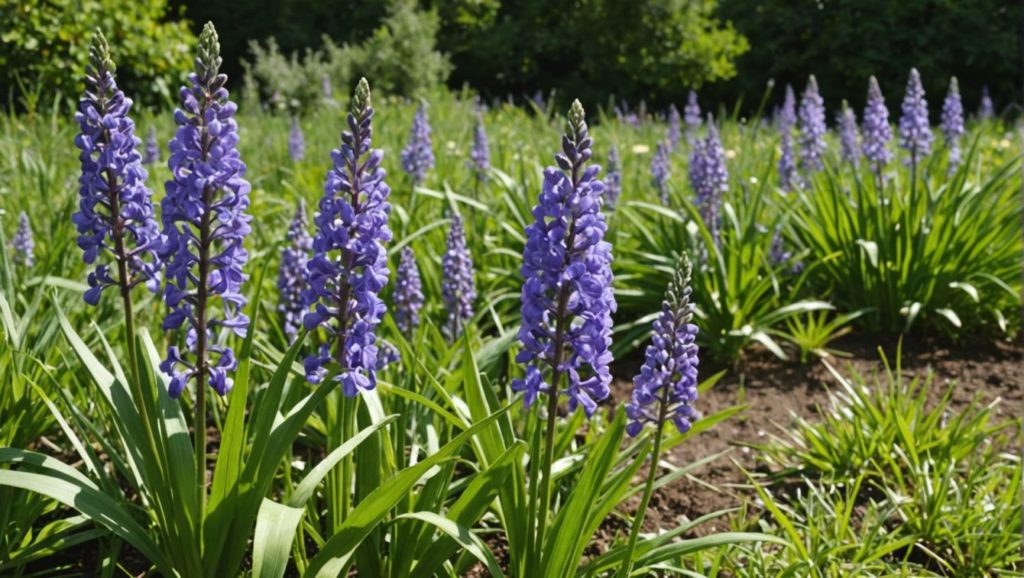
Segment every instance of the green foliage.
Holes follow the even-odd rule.
[[[194,38],[185,21],[171,19],[166,0],[142,0],[135,2],[112,0],[2,0],[0,4],[0,21],[5,22],[0,37],[0,86],[8,87],[11,92],[1,96],[17,98],[19,103],[32,111],[40,99],[50,100],[56,94],[75,102],[80,91],[88,55],[88,41],[97,27],[103,30],[114,49],[115,58],[119,64],[118,83],[134,100],[148,105],[163,104],[176,97],[178,85],[191,64],[190,51]]]
[[[500,2],[496,0],[480,3],[461,0],[437,0],[433,3],[443,17],[440,49],[450,54],[455,68],[453,79],[456,84],[466,82],[483,92],[497,95],[530,94],[537,90],[555,90],[591,102],[604,102],[611,95],[633,101],[640,99],[663,102],[683,101],[687,89],[735,75],[734,60],[749,47],[744,37],[714,16],[716,1],[644,0],[638,2],[615,0]]]
[[[808,74],[814,74],[829,107],[838,108],[841,97],[850,101],[859,111],[865,99],[868,75],[876,75],[891,107],[902,94],[910,67],[918,68],[932,102],[932,118],[937,120],[941,95],[945,94],[950,75],[959,78],[966,113],[977,112],[983,85],[990,86],[997,109],[1007,109],[1012,102],[1020,102],[1022,75],[1019,59],[1021,51],[1019,6],[1000,0],[898,0],[833,0],[777,2],[756,2],[749,0],[721,0],[717,15],[730,20],[753,48],[739,59],[736,79],[713,88],[716,95],[732,100],[743,94],[757,96],[771,78],[779,85],[803,86]]]

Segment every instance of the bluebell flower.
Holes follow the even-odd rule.
[[[798,113],[800,127],[800,166],[806,175],[823,169],[823,157],[826,146],[825,136],[827,132],[825,117],[825,109],[823,100],[820,95],[815,77],[811,74],[801,100]]]
[[[376,369],[379,363],[376,331],[387,309],[379,295],[388,281],[387,253],[384,244],[392,239],[388,223],[391,207],[388,201],[390,192],[381,163],[384,152],[372,148],[372,108],[369,84],[362,78],[356,89],[347,121],[348,129],[341,134],[342,145],[331,153],[333,164],[328,173],[319,212],[315,218],[314,255],[307,265],[310,286],[304,295],[304,303],[314,309],[305,315],[303,322],[308,331],[322,326],[330,338],[316,354],[305,359],[306,379],[319,384],[327,375],[327,364],[336,363],[337,375],[333,378],[340,383],[344,395],[350,397],[376,386]]]
[[[995,115],[995,111],[993,101],[990,95],[989,89],[987,85],[982,86],[982,95],[979,107],[979,118],[983,120],[991,120]]]
[[[155,164],[161,160],[161,151],[156,132],[155,127],[150,127],[147,133],[142,161],[143,164]]]
[[[453,216],[446,244],[446,251],[442,260],[442,296],[447,314],[444,332],[448,339],[453,342],[457,340],[461,334],[463,325],[473,317],[476,296],[473,261],[467,247],[465,232],[462,220],[459,216]]]
[[[294,161],[298,162],[304,160],[305,148],[305,144],[303,132],[300,125],[297,117],[292,116],[288,140],[288,150],[290,158]]]
[[[688,144],[693,145],[697,137],[697,132],[701,125],[703,119],[696,92],[691,90],[688,94],[688,101],[684,108],[684,119],[686,126],[686,137]]]
[[[622,164],[620,155],[617,147],[613,145],[609,151],[607,159],[607,173],[604,180],[606,188],[605,193],[605,203],[608,209],[614,209],[618,202],[621,195],[622,179]]]
[[[407,339],[411,339],[420,322],[420,312],[424,304],[425,300],[422,290],[422,284],[414,253],[411,247],[407,246],[402,250],[399,264],[396,273],[396,278],[392,296],[395,322],[398,328]]]
[[[783,234],[781,225],[777,225],[774,230],[769,249],[768,260],[772,265],[777,267],[789,263],[793,258],[793,253],[787,250]],[[789,272],[793,274],[798,274],[803,271],[804,267],[802,262],[797,261],[790,263]]]
[[[854,111],[850,108],[845,100],[842,100],[842,107],[837,119],[840,144],[841,159],[845,162],[849,163],[855,168],[859,166],[860,154],[859,133],[856,117]]]
[[[944,136],[946,146],[949,152],[949,169],[952,173],[961,162],[960,139],[965,132],[962,102],[956,77],[952,77],[950,82],[949,91],[943,104],[940,127]]]
[[[669,182],[671,178],[671,161],[668,143],[663,141],[658,143],[650,166],[652,183],[663,205],[668,206],[670,201],[669,193],[670,191]]]
[[[72,218],[78,233],[77,244],[83,251],[83,261],[91,266],[103,255],[113,257],[113,272],[108,264],[100,262],[88,277],[89,288],[83,296],[86,302],[95,306],[105,288],[116,285],[126,290],[145,282],[151,291],[159,291],[161,264],[156,252],[161,248],[162,239],[154,214],[150,190],[145,183],[147,175],[137,148],[141,143],[134,133],[135,126],[129,115],[132,103],[117,86],[114,77],[115,69],[105,37],[98,30],[92,40],[85,82],[86,90],[79,102],[79,111],[74,115],[81,131],[75,138],[75,145],[80,150],[79,209]]]
[[[639,374],[634,377],[634,387],[630,401],[625,405],[629,421],[626,431],[632,436],[637,436],[647,424],[659,424],[670,420],[680,433],[686,433],[700,416],[694,406],[698,396],[698,379],[699,351],[695,340],[699,329],[692,322],[693,310],[690,300],[690,263],[684,257],[677,268],[675,275],[667,290],[660,315],[654,324],[651,344],[646,347],[645,360]]]
[[[676,150],[681,142],[682,136],[682,120],[679,112],[674,104],[670,104],[668,114],[668,120],[667,139],[671,150]]]
[[[13,263],[26,267],[32,267],[35,261],[34,254],[34,249],[35,245],[29,217],[23,210],[19,215],[18,222],[18,226],[12,239],[11,245],[14,251]]]
[[[169,144],[172,180],[166,182],[161,214],[166,241],[159,253],[166,263],[165,301],[170,310],[163,320],[163,330],[175,330],[186,325],[185,346],[171,345],[161,368],[171,379],[168,394],[177,398],[194,376],[203,387],[205,379],[221,396],[230,391],[233,382],[230,374],[238,365],[232,348],[216,341],[217,330],[222,328],[243,337],[250,321],[241,311],[246,302],[241,286],[248,277],[243,269],[249,257],[243,244],[250,231],[249,199],[250,185],[244,178],[246,168],[238,152],[238,127],[235,118],[236,108],[225,87],[227,77],[219,72],[221,62],[219,42],[213,25],[208,23],[201,34],[194,72],[189,75],[189,85],[180,89],[181,108],[175,111],[176,134]],[[221,316],[215,314],[213,304],[219,298]]]
[[[482,115],[478,114],[474,130],[474,134],[473,145],[470,154],[470,160],[468,164],[473,170],[478,182],[484,183],[488,180],[490,168],[490,153],[488,140],[483,121]]]
[[[779,174],[780,186],[784,191],[789,192],[795,190],[798,185],[797,169],[793,144],[793,128],[796,123],[796,102],[795,95],[791,86],[787,85],[783,104],[776,118],[777,127],[780,133],[780,144],[781,152],[777,169]]]
[[[910,73],[902,106],[902,112],[899,123],[900,146],[909,152],[909,164],[916,166],[921,159],[930,154],[933,138],[928,115],[928,107],[924,91],[918,71],[914,67]]]
[[[862,149],[872,171],[877,175],[881,176],[883,170],[892,159],[893,154],[889,147],[892,136],[888,110],[876,79],[873,75],[869,81],[869,87],[867,101],[862,120]]]
[[[412,177],[414,186],[421,184],[424,180],[428,171],[433,168],[435,160],[432,148],[431,132],[425,104],[421,103],[415,114],[408,143],[401,153],[401,165],[404,171]]]
[[[612,312],[617,308],[612,288],[611,245],[603,239],[608,229],[601,208],[605,185],[596,177],[601,167],[587,164],[593,154],[582,104],[575,100],[570,110],[561,152],[555,155],[558,168],[550,167],[546,170],[538,204],[533,210],[534,221],[526,230],[527,240],[523,255],[522,323],[518,336],[523,347],[516,359],[526,365],[525,378],[513,380],[512,389],[525,392],[525,405],[530,406],[541,393],[569,396],[570,410],[582,405],[588,416],[594,412],[597,403],[609,395],[611,351]]]
[[[277,283],[279,297],[277,311],[282,315],[284,323],[284,331],[290,342],[294,340],[302,327],[302,319],[305,309],[303,294],[308,285],[306,268],[312,249],[312,238],[307,230],[308,220],[305,202],[300,200],[288,229],[286,239],[287,243],[282,252]]]
[[[725,153],[720,141],[715,123],[709,114],[707,135],[704,140],[696,142],[691,152],[689,167],[689,176],[695,195],[696,204],[706,227],[710,230],[716,245],[719,238],[719,210],[723,195],[728,189],[728,174],[725,161]]]

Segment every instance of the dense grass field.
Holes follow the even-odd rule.
[[[246,337],[225,335],[240,360],[233,391],[209,397],[207,466],[213,473],[207,510],[195,510],[193,447],[195,394],[167,398],[168,378],[156,368],[176,333],[161,328],[166,309],[160,298],[138,287],[134,302],[141,378],[133,374],[121,301],[109,290],[95,307],[83,303],[88,270],[75,243],[80,162],[73,144],[78,127],[62,105],[0,119],[0,372],[0,575],[169,576],[329,576],[354,568],[359,576],[604,576],[623,571],[623,558],[633,559],[632,575],[737,576],[1021,576],[1020,416],[1007,421],[988,403],[951,404],[952,385],[905,373],[893,357],[889,370],[866,376],[845,368],[831,345],[839,336],[950,344],[1012,341],[1020,332],[1022,229],[1020,136],[1000,119],[968,120],[960,166],[952,168],[939,133],[932,153],[911,168],[893,139],[894,160],[877,176],[861,157],[858,167],[841,158],[839,136],[830,129],[821,171],[801,171],[800,184],[787,190],[779,184],[780,131],[769,110],[783,99],[780,91],[765,94],[758,116],[712,109],[729,175],[716,222],[707,220],[688,176],[692,145],[685,137],[670,154],[666,189],[657,191],[650,166],[669,129],[662,114],[630,119],[596,103],[585,103],[596,164],[604,165],[613,145],[621,157],[621,198],[603,204],[614,277],[612,394],[588,420],[581,409],[553,414],[550,503],[538,520],[531,517],[546,408],[524,408],[511,384],[525,372],[518,360],[525,233],[567,120],[562,106],[490,104],[483,111],[470,94],[437,93],[425,99],[436,163],[417,186],[399,163],[419,102],[375,97],[373,147],[381,149],[391,191],[388,304],[402,249],[414,251],[425,298],[420,328],[405,336],[388,313],[377,334],[396,346],[399,359],[379,372],[377,387],[351,399],[304,381],[302,358],[314,352],[315,332],[291,346],[278,307],[277,277],[290,223],[300,200],[315,214],[350,104],[329,102],[296,117],[304,137],[304,159],[288,154],[292,119],[244,101],[238,116],[239,152],[252,186],[245,309],[251,321]],[[760,474],[747,477],[744,506],[642,531],[631,547],[630,530],[655,440],[663,453],[683,445],[701,446],[701,434],[750,410],[742,401],[702,416],[687,433],[659,429],[628,437],[622,407],[682,254],[689,256],[702,392],[746,371],[751,357],[835,368],[831,400],[818,419],[783,423],[755,448]],[[450,307],[442,300],[446,241],[454,216],[461,217],[475,272],[473,315],[455,340],[445,330]],[[140,138],[154,130],[164,159],[146,169],[156,205],[163,196],[174,117],[163,112],[132,112]],[[662,462],[651,477],[655,494],[690,476],[709,460],[730,458],[708,452],[692,463]],[[34,263],[28,266],[8,248],[24,211],[34,234]],[[490,170],[480,180],[469,159],[478,117],[490,142]],[[548,527],[547,541],[531,544],[536,525]],[[140,394],[150,404],[148,421],[136,408]],[[888,95],[894,121],[901,95]],[[698,531],[711,520],[726,532]],[[691,137],[704,139],[709,119]],[[136,378],[145,392],[125,389]]]

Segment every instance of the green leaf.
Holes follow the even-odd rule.
[[[492,577],[499,577],[503,576],[501,569],[488,547],[481,539],[466,528],[439,514],[432,512],[414,512],[396,516],[396,519],[413,519],[422,521],[434,526],[454,540],[466,551],[484,564]],[[420,567],[417,565],[414,570]]]

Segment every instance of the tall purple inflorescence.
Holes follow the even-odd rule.
[[[155,127],[150,127],[147,133],[147,137],[145,141],[142,162],[144,164],[155,164],[161,160],[161,151],[156,132]]]
[[[706,138],[695,143],[691,153],[689,165],[689,177],[695,193],[696,203],[706,227],[710,230],[717,245],[719,237],[719,210],[722,200],[722,196],[728,189],[728,174],[725,162],[725,153],[720,141],[717,129],[712,117],[709,115],[707,123],[708,131]]]
[[[396,278],[392,296],[395,322],[398,328],[407,339],[411,339],[420,322],[420,313],[425,301],[421,280],[414,253],[411,247],[407,246],[402,250],[399,264],[396,273]]]
[[[840,146],[841,159],[845,162],[849,163],[855,168],[859,167],[860,155],[859,132],[855,113],[848,105],[845,99],[843,100],[841,109],[837,118]]]
[[[428,171],[433,168],[435,160],[432,147],[431,132],[425,103],[421,103],[415,114],[410,134],[409,142],[401,152],[401,165],[404,171],[412,177],[413,185],[417,186],[423,182]]]
[[[23,210],[19,215],[18,226],[12,239],[11,243],[14,253],[13,263],[26,267],[32,267],[35,261],[34,254],[34,249],[35,245],[29,217]]]
[[[902,106],[902,112],[899,122],[900,146],[909,152],[909,164],[915,167],[922,158],[930,154],[933,138],[928,115],[928,107],[920,76],[916,68],[912,68],[910,73]]]
[[[668,287],[660,316],[655,322],[652,333],[652,342],[646,349],[644,363],[634,381],[634,388],[630,402],[625,405],[629,421],[627,432],[632,436],[637,436],[646,424],[660,425],[670,419],[680,433],[686,433],[700,416],[694,406],[698,396],[698,347],[695,341],[698,329],[692,322],[693,308],[690,302],[690,263],[684,256],[677,267],[675,275]]]
[[[668,114],[668,120],[667,139],[672,151],[677,150],[682,138],[682,120],[679,112],[674,104],[670,104]]]
[[[166,283],[164,298],[171,311],[164,317],[163,328],[168,331],[187,325],[184,351],[172,344],[160,369],[172,377],[168,392],[171,397],[178,397],[193,376],[200,388],[207,382],[222,396],[233,386],[229,372],[236,370],[237,362],[231,347],[213,342],[218,328],[229,329],[239,336],[246,334],[249,320],[240,310],[246,302],[241,290],[247,276],[242,269],[249,257],[242,243],[250,231],[249,198],[250,185],[244,178],[246,167],[238,153],[238,127],[234,118],[236,108],[224,87],[228,77],[219,73],[221,62],[219,42],[213,24],[206,23],[199,40],[199,55],[195,61],[195,71],[189,75],[190,86],[180,89],[181,107],[175,113],[177,131],[169,145],[172,180],[166,182],[162,210],[163,231],[166,241],[160,252],[166,263]],[[212,300],[220,297],[222,318],[214,317]]]
[[[822,170],[823,166],[823,157],[826,146],[825,136],[827,131],[825,117],[825,107],[815,78],[812,74],[809,79],[799,106],[800,140],[800,167],[807,178],[810,173]]]
[[[277,310],[283,317],[284,331],[290,342],[294,341],[302,326],[302,319],[305,309],[303,294],[308,285],[306,268],[312,249],[312,238],[307,231],[308,221],[305,201],[300,199],[287,233],[287,244],[282,252],[277,283],[279,294]]]
[[[490,154],[488,138],[486,133],[482,114],[478,113],[474,130],[473,145],[470,154],[470,160],[468,164],[473,170],[478,182],[481,183],[486,183],[489,176],[490,166]]]
[[[81,174],[79,178],[79,211],[72,216],[78,232],[77,244],[84,251],[82,260],[91,265],[104,253],[109,253],[115,261],[116,278],[108,265],[100,264],[88,276],[89,290],[83,295],[86,302],[95,306],[105,288],[117,285],[125,298],[130,289],[140,283],[146,283],[150,290],[157,291],[160,285],[160,264],[156,254],[162,243],[151,200],[152,193],[145,185],[147,174],[136,148],[141,144],[134,134],[135,125],[128,115],[133,103],[117,87],[114,76],[115,69],[105,37],[97,30],[90,47],[89,65],[85,80],[86,88],[75,117],[80,129],[74,143],[80,151]]]
[[[867,100],[862,119],[862,149],[872,171],[881,178],[884,169],[893,158],[893,154],[889,146],[892,136],[892,131],[889,122],[889,113],[876,79],[873,75],[869,81]]]
[[[292,116],[288,140],[288,150],[290,158],[294,161],[298,162],[304,160],[305,150],[305,145],[304,136],[298,118],[294,116]]]
[[[608,209],[614,209],[617,204],[621,194],[622,165],[620,155],[617,147],[613,145],[609,151],[607,159],[607,173],[604,180],[605,184],[605,189],[604,202]]]
[[[474,313],[473,307],[476,297],[473,262],[466,243],[466,236],[462,218],[456,215],[452,219],[451,227],[446,241],[446,251],[442,260],[442,296],[447,314],[444,332],[449,341],[455,341],[460,337],[464,323],[471,319]]]
[[[560,393],[568,394],[570,410],[582,405],[588,416],[592,414],[598,402],[609,396],[612,314],[617,309],[612,288],[611,245],[603,239],[608,226],[600,209],[605,186],[597,176],[601,167],[587,164],[593,154],[584,111],[578,100],[573,102],[562,142],[563,153],[555,154],[558,168],[550,167],[546,170],[538,204],[533,210],[534,223],[527,227],[522,272],[525,280],[522,292],[522,324],[518,335],[523,347],[516,360],[527,365],[525,378],[513,381],[514,391],[525,391],[525,405],[530,406],[542,392],[552,395],[551,408]],[[542,372],[544,368],[553,368],[550,383]]]
[[[982,88],[982,94],[979,107],[979,117],[983,120],[991,120],[995,115],[994,105],[990,95],[988,86],[984,85]]]
[[[668,206],[670,201],[669,190],[669,181],[671,177],[671,168],[670,147],[667,142],[663,141],[658,143],[650,166],[652,183],[663,205]]]
[[[780,133],[780,145],[781,151],[778,163],[778,172],[780,180],[780,187],[787,192],[793,191],[798,185],[796,161],[793,149],[792,131],[796,121],[796,101],[794,92],[791,86],[787,85],[783,104],[776,118],[777,126]]]
[[[960,139],[965,132],[962,102],[956,77],[952,77],[950,82],[949,91],[943,104],[940,127],[944,136],[946,146],[949,152],[949,171],[953,172],[961,161]]]
[[[304,296],[305,303],[315,308],[304,316],[303,324],[310,331],[322,325],[330,337],[317,354],[304,360],[307,381],[318,383],[327,376],[327,364],[336,363],[338,374],[334,379],[341,384],[344,395],[350,397],[376,386],[376,370],[379,364],[378,345],[375,332],[387,308],[378,295],[388,281],[387,255],[384,244],[391,239],[388,221],[391,207],[388,201],[390,190],[384,179],[387,173],[380,167],[384,152],[371,148],[373,108],[369,86],[365,79],[361,79],[356,89],[347,121],[349,131],[342,132],[340,148],[332,151],[333,166],[328,172],[324,192],[315,221],[318,230],[314,239],[314,255],[307,267],[310,285]]]
[[[686,126],[686,137],[688,144],[693,145],[697,137],[697,132],[702,122],[702,116],[696,92],[691,90],[688,94],[688,101],[684,108],[684,119]]]

